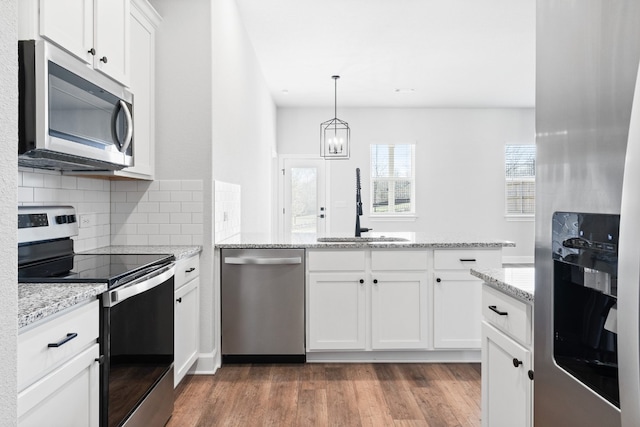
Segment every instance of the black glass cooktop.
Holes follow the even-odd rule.
[[[60,257],[20,267],[18,271],[18,281],[24,283],[53,283],[57,282],[88,283],[107,283],[110,288],[127,282],[170,263],[175,259],[173,255],[165,254],[75,254],[64,257]]]

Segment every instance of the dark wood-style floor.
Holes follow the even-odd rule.
[[[187,376],[176,390],[175,405],[168,427],[209,426],[376,426],[480,426],[480,364],[312,364],[296,365],[225,365],[213,376]]]

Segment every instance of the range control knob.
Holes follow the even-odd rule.
[[[68,221],[68,216],[66,215],[59,215],[55,217],[55,220],[57,224],[66,224]]]
[[[75,223],[76,221],[76,215],[74,214],[72,215],[67,215],[67,222],[70,223]]]

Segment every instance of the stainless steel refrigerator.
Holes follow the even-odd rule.
[[[640,55],[640,0],[537,0],[536,141],[537,149],[534,350],[534,424],[538,427],[607,427],[636,427],[640,426],[640,148],[640,90],[637,86]]]

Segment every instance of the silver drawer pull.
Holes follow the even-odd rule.
[[[73,339],[77,337],[79,335],[76,333],[67,333],[66,337],[59,341],[55,343],[49,343],[48,346],[50,348],[57,348],[63,345]]]

